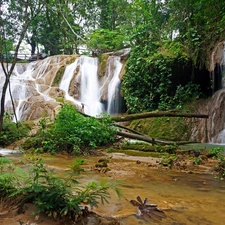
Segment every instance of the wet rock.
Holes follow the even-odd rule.
[[[107,167],[108,166],[106,162],[104,161],[102,162],[96,163],[95,166],[96,168],[100,168]]]
[[[109,163],[109,160],[104,158],[103,159],[99,159],[98,161],[99,163],[104,162]]]

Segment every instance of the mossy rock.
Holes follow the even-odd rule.
[[[52,86],[57,86],[58,87],[63,76],[65,71],[66,66],[61,66],[63,67],[60,67],[56,74],[56,75],[53,81]]]
[[[34,121],[28,120],[26,121],[23,122],[23,123],[27,128],[31,130],[34,125],[35,125]]]
[[[64,104],[65,103],[65,99],[63,97],[60,97],[56,98],[56,101],[61,103]]]
[[[179,118],[159,117],[161,118],[151,118],[139,120],[135,120],[130,124],[130,128],[137,131],[141,133],[157,139],[167,140],[170,141],[174,141],[189,140],[190,136],[190,127],[184,118],[177,117]]]
[[[99,69],[98,74],[100,78],[105,76],[106,71],[106,67],[107,61],[109,57],[109,56],[110,55],[102,54],[98,56],[99,64]]]
[[[42,138],[38,136],[36,137],[31,137],[26,140],[23,144],[21,144],[22,149],[27,150],[36,149],[41,147],[42,139]]]

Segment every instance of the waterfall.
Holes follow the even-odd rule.
[[[23,69],[21,64],[17,64],[19,65],[16,65],[13,73],[11,76],[10,81],[10,86],[13,99],[15,106],[15,110],[18,121],[21,118],[23,110],[22,111],[23,106],[23,102],[27,100],[27,99],[30,95],[28,87],[29,83],[28,81],[30,81],[34,80],[31,75],[33,70],[33,64],[29,64],[26,68]],[[8,113],[13,113],[11,100],[9,92],[9,88],[8,88],[6,93],[5,104],[6,111],[10,112]],[[15,121],[15,117],[14,116],[13,121]]]
[[[64,98],[67,100],[71,101],[72,102],[77,105],[80,105],[80,102],[76,100],[71,96],[69,94],[69,90],[70,84],[75,72],[76,68],[77,68],[79,59],[76,59],[73,63],[67,66],[66,67],[64,74],[60,83],[59,88],[65,92]]]
[[[20,120],[26,119],[30,116],[23,113],[27,110],[29,111],[29,107],[35,103],[40,102],[56,102],[56,100],[50,96],[49,96],[48,92],[51,87],[46,84],[51,82],[51,79],[45,76],[50,74],[51,69],[48,68],[50,64],[50,58],[45,60],[41,61],[32,62],[28,64],[16,64],[13,72],[10,78],[10,83],[11,91],[15,107],[15,111],[17,119]],[[12,104],[9,92],[9,86],[6,93],[5,102],[5,111],[11,114],[13,114]],[[1,80],[4,80],[5,75],[1,69],[0,74]],[[0,86],[0,95],[1,97],[2,86]],[[15,116],[12,120],[15,121]]]
[[[97,70],[98,72],[98,59],[85,56],[81,56],[79,62],[80,60],[80,69],[78,77],[81,80],[80,101],[83,104],[85,113],[92,116],[96,116],[100,115],[103,111],[103,105],[100,101],[100,86],[99,84]]]
[[[10,85],[13,98],[15,105],[16,115],[18,120],[32,120],[40,118],[43,116],[54,116],[56,111],[60,108],[61,103],[56,101],[57,98],[63,98],[71,102],[80,110],[82,109],[84,113],[93,116],[99,116],[101,113],[106,112],[110,114],[114,114],[119,112],[119,104],[118,104],[120,93],[120,81],[119,77],[122,67],[119,56],[109,56],[107,63],[106,70],[101,72],[106,75],[99,77],[99,65],[98,58],[96,58],[85,56],[68,56],[55,56],[49,57],[41,61],[38,61],[25,64],[16,64],[14,71],[10,78]],[[5,106],[6,112],[13,113],[9,90],[6,93]],[[54,80],[55,78],[59,79],[61,71],[65,68],[64,72],[58,87]],[[4,82],[5,76],[1,67],[0,68],[0,78]],[[0,82],[0,97],[2,89],[3,82]],[[57,78],[58,71],[59,73]]]
[[[112,60],[113,62],[112,66],[109,66],[109,75],[111,76],[112,73],[112,78],[108,86],[108,100],[107,113],[110,114],[115,114],[119,112],[120,93],[120,80],[119,75],[121,71],[123,65],[120,61],[120,57],[112,57],[108,60]],[[113,67],[113,68],[110,67],[114,66]]]

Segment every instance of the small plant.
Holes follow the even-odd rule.
[[[175,161],[176,162],[179,158],[179,157],[175,155],[170,155],[166,156],[162,156],[162,159],[161,164],[164,166],[168,166],[169,168],[173,168],[172,167]]]
[[[40,119],[38,123],[41,127],[41,132],[44,134],[46,132],[47,128],[47,122],[49,122],[49,119],[44,117]]]
[[[0,137],[0,146],[4,146],[2,147],[9,145],[17,140],[22,139],[20,138],[26,137],[29,130],[22,122],[18,122],[17,124],[8,120],[8,118],[7,117],[5,121],[4,119],[2,131]]]
[[[213,148],[209,150],[209,154],[213,156],[214,159],[223,160],[224,158],[225,157],[221,154],[225,151],[223,147],[216,147],[214,148]]]
[[[219,175],[215,177],[218,178],[221,180],[223,180],[225,176],[225,160],[223,159],[219,161],[218,164],[218,165],[215,169],[215,170],[218,174]]]
[[[113,147],[112,149],[111,147],[106,150],[107,153],[111,153],[113,151]]]
[[[76,158],[75,162],[69,167],[73,170],[73,172],[76,174],[81,174],[79,173],[85,170],[79,166],[86,164],[84,163],[86,163],[85,160],[84,160],[80,158]]]
[[[202,158],[200,157],[198,157],[194,159],[193,164],[198,165],[202,163]]]

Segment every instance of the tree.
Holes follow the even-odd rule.
[[[16,64],[18,52],[20,46],[25,36],[29,26],[34,18],[40,13],[47,1],[48,0],[20,0],[16,1],[12,0],[8,1],[6,0],[1,0],[1,4],[5,8],[1,10],[0,29],[0,34],[1,38],[0,49],[5,49],[4,42],[5,39],[13,40],[17,40],[17,45],[16,43],[15,52],[11,64],[9,64],[7,60],[6,64],[3,57],[1,57],[1,65],[5,76],[5,80],[3,81],[3,85],[1,94],[0,117],[0,132],[1,134],[3,124],[3,120],[5,111],[5,100],[7,88],[11,87],[10,86],[10,78],[13,72],[14,68]],[[34,12],[33,14],[30,12]],[[13,98],[12,101],[13,103]]]
[[[209,69],[210,56],[215,44],[221,41],[225,40],[225,18],[224,14],[225,6],[225,2],[216,0],[187,0],[181,1],[177,0],[173,0],[168,2],[168,10],[170,17],[168,22],[168,26],[172,30],[176,30],[180,33],[177,38],[182,44],[186,45],[187,51],[192,58],[196,66],[201,67],[205,67]]]

